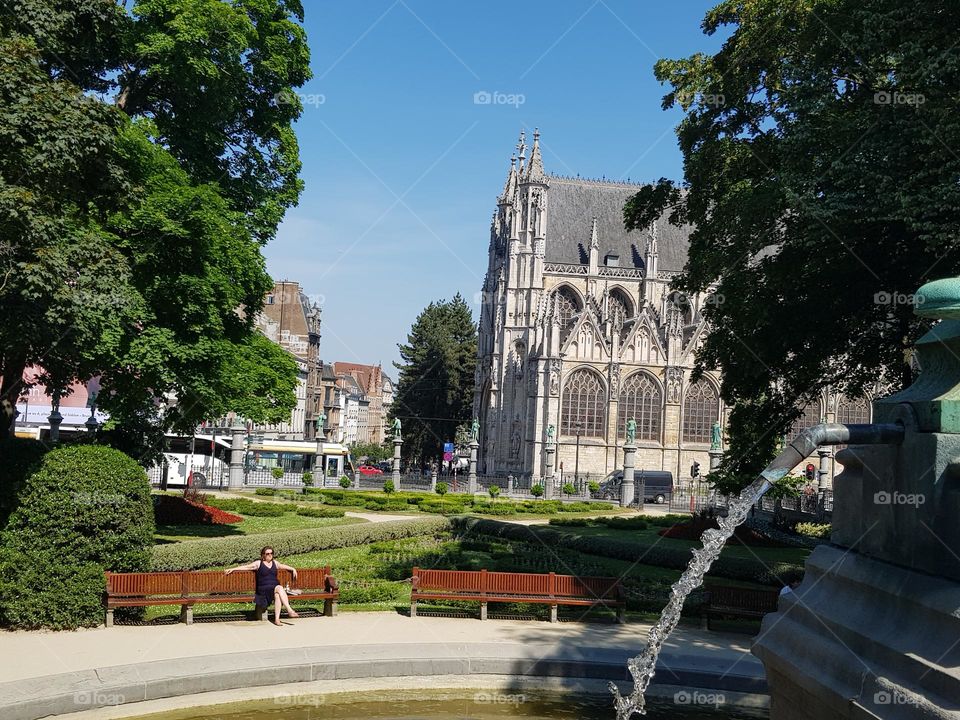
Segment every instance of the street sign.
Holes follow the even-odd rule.
[[[454,448],[454,443],[450,442],[446,442],[445,444],[444,442],[444,453],[450,453],[454,452],[455,446]]]
[[[443,461],[448,462],[452,461],[453,457],[453,453],[448,451],[443,453]]]

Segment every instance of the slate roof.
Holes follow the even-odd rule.
[[[620,256],[619,267],[643,268],[643,255],[646,243],[646,231],[625,231],[623,223],[623,209],[625,202],[642,187],[636,184],[548,176],[548,217],[546,233],[546,263],[588,264],[591,229],[593,217],[598,217],[598,244],[601,250],[600,263],[603,264],[604,255],[611,251]],[[656,221],[659,232],[658,248],[659,270],[669,272],[682,270],[688,254],[690,227],[678,228],[668,224],[667,213]]]

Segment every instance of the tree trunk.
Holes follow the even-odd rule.
[[[8,437],[12,434],[12,427],[15,416],[17,402],[22,390],[22,380],[26,365],[26,357],[22,354],[12,356],[5,356],[3,364],[3,371],[0,377],[0,439]]]

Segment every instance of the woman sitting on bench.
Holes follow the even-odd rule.
[[[274,625],[281,626],[280,615],[281,605],[287,609],[289,617],[295,618],[299,615],[291,608],[286,590],[279,582],[277,574],[280,569],[291,571],[295,583],[297,578],[297,572],[295,568],[285,565],[274,560],[274,552],[272,547],[266,546],[260,551],[261,559],[247,564],[225,570],[224,573],[228,575],[235,571],[254,571],[256,575],[256,586],[255,603],[258,608],[263,607],[268,609],[271,602],[275,602],[275,610]]]

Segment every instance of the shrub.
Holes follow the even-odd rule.
[[[500,490],[499,486],[494,484],[488,488],[488,492],[491,498],[496,498],[500,495]]]
[[[391,494],[395,492],[395,487],[392,479],[389,479],[384,482],[383,489],[384,493]]]
[[[208,506],[215,507],[230,512],[249,516],[264,517],[279,517],[295,508],[278,503],[258,502],[245,498],[211,498],[208,502]]]
[[[0,441],[0,498],[0,531],[4,527],[8,519],[18,504],[18,493],[27,477],[39,467],[43,458],[47,451],[47,446],[38,440],[10,437]]]
[[[280,558],[322,550],[363,545],[375,542],[435,534],[449,528],[449,520],[437,517],[422,517],[395,521],[326,527],[225,538],[215,538],[160,545],[153,547],[151,569],[157,571],[167,571],[223,567],[258,558],[261,546],[271,544]]]
[[[798,523],[796,526],[796,532],[799,534],[816,538],[829,538],[831,533],[831,524],[803,523]]]
[[[131,458],[116,449],[91,445],[60,447],[45,454],[39,467],[27,477],[18,494],[20,503],[11,515],[0,539],[5,560],[0,565],[0,593],[4,594],[3,611],[8,623],[15,627],[51,623],[51,627],[66,628],[100,623],[102,576],[95,581],[93,577],[105,569],[121,572],[147,570],[155,531],[149,483],[143,469]],[[28,620],[36,612],[36,621]]]
[[[272,477],[276,480],[282,480],[284,475],[283,468],[279,467],[274,467],[271,471]]]
[[[244,518],[216,507],[194,504],[181,497],[168,495],[153,495],[153,512],[155,523],[159,525],[190,525],[229,524],[241,522]]]
[[[105,589],[105,580],[102,567],[94,562],[77,562],[65,558],[55,550],[37,549],[30,553],[28,562],[37,566],[36,572],[25,564],[25,558],[9,548],[0,548],[0,578],[15,578],[15,582],[0,582],[0,624],[9,627],[28,629],[46,628],[58,630],[97,626],[103,622],[102,595]]]
[[[591,520],[586,518],[550,518],[548,525],[571,527],[585,527],[591,525]]]
[[[437,482],[435,489],[436,494],[441,496],[446,495],[448,491],[448,487],[447,483],[443,482]]]
[[[604,511],[611,510],[614,506],[609,503],[588,502],[582,501],[560,503],[557,512],[581,512]]]
[[[544,486],[540,484],[536,484],[531,487],[531,493],[535,498],[539,498],[543,496],[545,492]]]
[[[274,496],[277,491],[273,488],[257,488],[254,493],[259,496]]]
[[[304,472],[302,476],[302,480],[304,487],[308,487],[312,486],[313,482],[313,474],[310,472]]]
[[[344,517],[345,511],[335,508],[298,506],[296,509],[296,515],[319,518],[339,518]]]
[[[573,484],[568,482],[563,484],[562,488],[562,492],[567,495],[573,495],[577,492],[576,488]]]
[[[591,494],[596,494],[600,489],[600,484],[595,481],[590,481],[588,485],[588,489]]]
[[[351,479],[345,475],[340,477],[339,483],[340,487],[346,489],[350,488],[352,484]]]
[[[339,603],[344,604],[368,604],[392,601],[396,599],[396,591],[395,586],[385,582],[373,584],[363,585],[345,583],[341,589]]]
[[[611,529],[626,530],[642,530],[647,529],[649,525],[646,518],[641,516],[635,517],[622,517],[600,518],[598,520]]]

